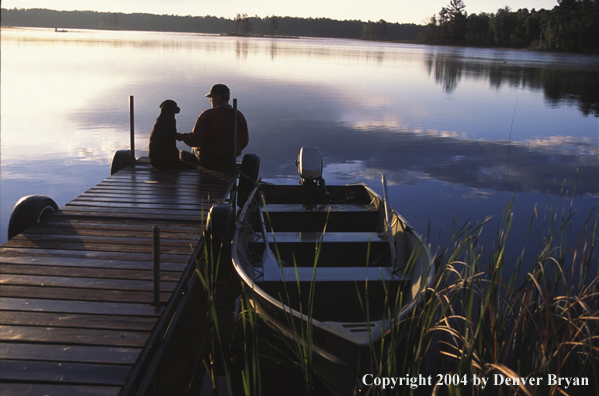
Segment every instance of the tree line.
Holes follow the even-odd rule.
[[[419,41],[423,43],[493,47],[525,48],[541,50],[592,53],[599,53],[599,0],[557,0],[558,4],[551,10],[542,9],[538,11],[524,8],[513,11],[507,6],[494,13],[469,14],[465,11],[466,6],[463,0],[451,0],[448,6],[442,8],[440,12],[432,17]]]
[[[159,15],[143,13],[111,13],[91,11],[60,11],[44,9],[14,9],[1,9],[3,26],[44,27],[74,29],[101,29],[187,32],[221,34],[325,37],[359,39],[361,38],[394,41],[413,41],[424,32],[425,27],[421,25],[392,23],[381,20],[377,22],[354,20],[337,20],[326,18],[303,18],[275,16],[262,17],[237,14],[233,19],[211,16],[191,16]]]

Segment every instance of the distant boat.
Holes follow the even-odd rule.
[[[55,32],[67,32],[69,31],[63,29],[61,30],[57,30],[59,29],[55,28]]]

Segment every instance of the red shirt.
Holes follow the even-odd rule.
[[[233,149],[232,141],[233,127],[233,108],[229,105],[221,105],[204,111],[198,118],[192,132],[187,134],[183,134],[183,140],[187,145],[198,148],[200,152],[200,157],[203,156],[210,158],[231,158],[231,154]],[[246,147],[249,141],[249,137],[246,119],[241,112],[237,110],[237,157],[241,154],[242,150]]]

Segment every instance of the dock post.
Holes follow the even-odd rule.
[[[154,287],[153,294],[154,296],[152,305],[156,307],[160,307],[160,230],[159,226],[154,226],[153,229],[153,281]]]
[[[237,101],[236,97],[233,101],[233,150],[232,169],[234,170],[236,166],[237,148]],[[236,188],[234,188],[232,193],[231,200],[233,206],[235,209],[236,193]]]
[[[234,166],[236,162],[237,152],[237,99],[233,99],[233,164]]]
[[[130,120],[130,134],[131,166],[134,167],[135,165],[135,152],[134,131],[134,98],[133,96],[129,96],[129,100]]]

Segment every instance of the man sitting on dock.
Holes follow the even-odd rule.
[[[177,134],[176,139],[184,142],[193,148],[200,165],[213,169],[224,169],[231,168],[234,163],[233,152],[233,131],[234,119],[231,105],[229,105],[230,91],[225,84],[214,84],[207,96],[211,101],[212,108],[204,111],[198,118],[192,132],[185,134]],[[237,133],[236,156],[240,155],[249,142],[249,137],[246,119],[241,112],[237,110]]]

